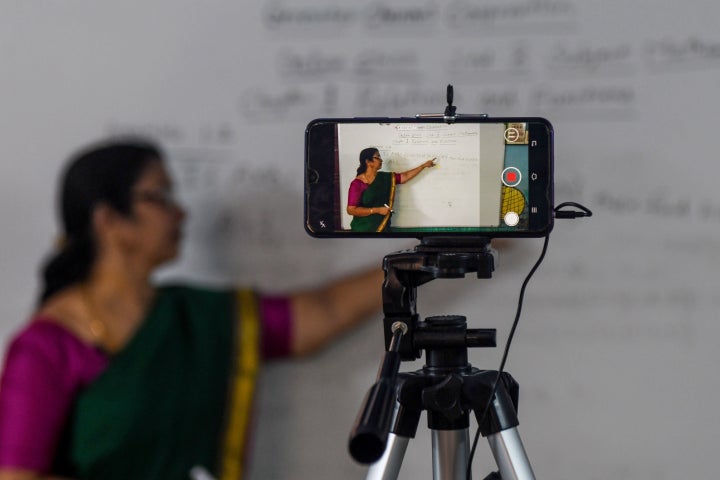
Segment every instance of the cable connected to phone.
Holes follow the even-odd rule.
[[[487,403],[480,418],[479,425],[484,422],[488,414],[499,382],[507,361],[511,344],[518,326],[522,310],[526,288],[530,280],[545,258],[549,242],[549,233],[545,238],[542,250],[538,259],[526,277],[521,287],[519,296],[517,309],[514,321],[507,339],[500,365]],[[586,207],[576,202],[565,202],[556,206],[553,211],[556,219],[569,219],[587,217],[592,216],[592,212]],[[471,478],[472,463],[480,435],[480,430],[478,427],[471,449],[468,459],[467,472],[467,480]],[[573,207],[581,210],[562,210],[568,207]]]
[[[497,391],[497,387],[506,364],[511,344],[518,326],[522,310],[526,288],[530,280],[544,259],[547,251],[550,236],[549,232],[545,237],[544,243],[539,257],[534,265],[526,277],[521,287],[518,302],[515,318],[506,342],[500,365],[487,402],[480,417],[479,426],[484,422],[490,410],[490,407]],[[478,427],[471,449],[468,459],[466,479],[470,480],[473,460],[480,435],[480,428]]]
[[[586,207],[578,203],[574,202],[564,202],[555,207],[554,211],[554,217],[558,219],[571,219],[584,217],[588,217],[592,216],[592,212]],[[561,210],[567,207],[574,207],[581,210],[579,211],[575,211]]]

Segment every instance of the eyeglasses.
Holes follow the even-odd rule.
[[[148,202],[167,208],[178,208],[180,204],[173,191],[169,189],[160,189],[156,190],[140,190],[134,192],[134,200]]]
[[[381,160],[382,162],[382,158],[379,156],[375,156],[375,155],[371,158],[375,160]]]

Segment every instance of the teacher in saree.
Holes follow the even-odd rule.
[[[73,157],[65,171],[60,191],[62,238],[46,262],[37,307],[8,345],[0,387],[0,480],[76,479],[137,480],[240,479],[243,471],[257,375],[262,359],[312,352],[380,308],[381,269],[353,275],[314,289],[276,296],[241,288],[221,289],[182,284],[158,285],[152,281],[152,272],[178,255],[186,213],[174,196],[173,184],[159,149],[150,143],[134,141],[97,144]]]
[[[389,230],[395,196],[396,185],[406,183],[417,176],[423,169],[435,167],[435,157],[412,169],[401,173],[389,172],[381,172],[383,161],[377,148],[370,147],[362,150],[359,156],[359,166],[357,170],[357,177],[351,182],[348,195],[347,213],[353,217],[350,226],[352,231],[363,232],[381,232]]]

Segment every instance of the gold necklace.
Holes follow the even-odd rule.
[[[365,183],[369,185],[372,184],[377,174],[370,178],[370,176],[365,173],[363,174],[365,181]]]
[[[88,315],[87,316],[87,326],[94,339],[101,348],[108,352],[114,352],[114,346],[109,338],[109,331],[106,324],[102,321],[95,303],[91,296],[87,286],[83,286],[81,289],[83,300],[85,304]]]

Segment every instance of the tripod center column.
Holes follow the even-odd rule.
[[[468,362],[467,344],[466,340],[467,328],[466,316],[457,315],[445,315],[443,316],[435,316],[427,318],[424,325],[420,327],[422,348],[426,350],[427,360],[426,369],[431,373],[440,370],[443,374],[449,369],[459,373],[469,367]]]

